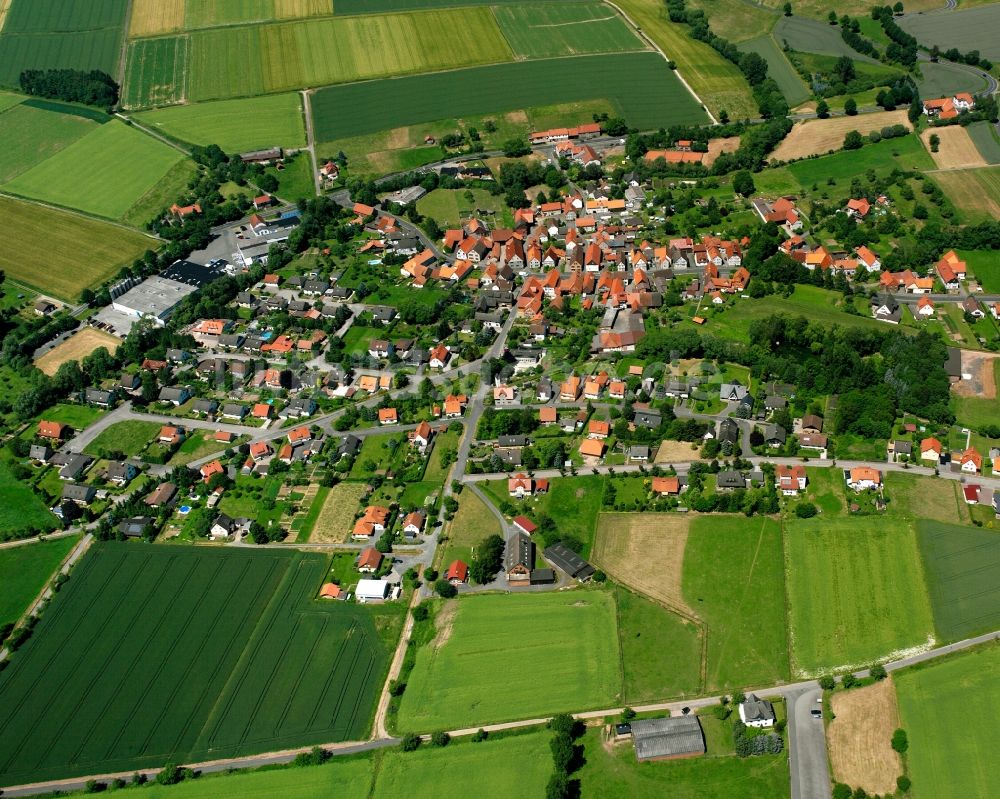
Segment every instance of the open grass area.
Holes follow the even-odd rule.
[[[413,799],[437,799],[445,786],[467,785],[471,774],[488,787],[489,795],[497,797],[542,796],[552,771],[551,760],[541,754],[547,754],[551,733],[543,730],[535,732],[476,743],[466,740],[452,743],[445,749],[425,747],[414,753],[387,752],[381,763],[371,795],[372,799],[398,799],[401,795]]]
[[[707,626],[708,640],[706,690],[773,683],[788,679],[789,669],[784,570],[782,560],[782,530],[776,521],[759,517],[697,516],[692,522],[685,550],[683,568],[683,590],[685,599]]]
[[[0,550],[0,576],[4,589],[0,596],[0,626],[17,621],[54,575],[55,571],[80,539],[79,534]]]
[[[1000,136],[993,125],[986,121],[980,121],[968,125],[965,129],[979,151],[984,160],[989,164],[1000,164]]]
[[[939,479],[898,472],[886,472],[884,476],[885,491],[889,501],[887,515],[913,522],[921,520],[931,520],[945,522],[969,522],[969,506],[965,503],[960,484],[956,481]],[[837,478],[841,473],[836,469],[825,470]],[[843,486],[842,476],[839,482]]]
[[[919,799],[961,799],[972,796],[993,796],[1000,792],[1000,774],[992,767],[990,754],[995,742],[995,720],[993,710],[1000,701],[1000,683],[994,678],[1000,666],[1000,649],[994,644],[958,656],[930,663],[894,675],[902,724],[908,735],[909,747],[907,755],[909,774],[913,781],[913,795]]]
[[[135,420],[127,420],[112,424],[96,436],[84,449],[86,453],[96,456],[100,456],[102,452],[120,452],[129,457],[139,455],[157,435],[162,425],[158,422]]]
[[[735,796],[762,799],[789,795],[790,786],[787,754],[742,758],[732,755],[731,745],[710,746],[705,756],[692,758],[643,763],[637,763],[633,747],[629,742],[613,747],[603,746],[598,729],[590,729],[584,739],[584,765],[575,777],[580,779],[582,795],[586,797],[628,797],[632,799],[660,799],[667,796],[677,799],[724,799]],[[723,724],[710,716],[702,716],[701,721],[706,728],[706,739],[732,740],[729,731],[712,729]]]
[[[81,361],[99,347],[104,347],[110,354],[114,354],[121,342],[119,338],[113,335],[86,325],[40,357],[34,365],[51,377],[55,375],[61,365],[71,360]]]
[[[768,65],[768,76],[775,80],[789,105],[793,107],[809,99],[811,95],[809,88],[788,60],[775,40],[772,34],[768,33],[742,42],[738,48],[743,52],[753,52],[764,58]]]
[[[703,10],[713,33],[735,43],[742,43],[747,40],[767,37],[780,16],[760,5],[742,2],[738,0],[693,0],[690,4],[690,8]]]
[[[947,62],[920,62],[919,67],[919,76],[917,83],[921,97],[933,98],[946,96],[950,97],[960,92],[976,93],[985,88],[985,81],[976,74],[960,66]]]
[[[160,214],[187,190],[193,177],[198,173],[198,167],[191,159],[184,159],[179,161],[143,195],[136,201],[120,219],[122,224],[141,229]]]
[[[57,527],[58,521],[38,496],[24,482],[17,480],[6,463],[0,459],[0,540],[21,538],[38,533],[49,532]]]
[[[4,784],[149,766],[272,750],[290,746],[358,738],[366,732],[388,658],[369,609],[340,603],[324,603],[311,599],[324,576],[327,557],[299,552],[95,544],[49,607],[31,638],[0,677],[0,724],[6,744],[0,758],[0,778]]]
[[[841,38],[839,26],[834,26],[796,14],[790,17],[782,16],[777,22],[773,30],[774,37],[780,46],[788,45],[792,50],[823,55],[837,56],[846,55],[856,60],[874,62],[874,60],[857,52]]]
[[[494,13],[501,30],[516,58],[545,58],[592,53],[613,53],[645,49],[645,45],[610,7],[601,2],[590,0],[584,2],[525,5],[506,5],[495,7]]]
[[[468,596],[445,604],[438,613],[436,638],[420,649],[399,708],[398,725],[401,730],[426,731],[539,716],[564,711],[613,706],[621,699],[621,668],[618,650],[613,594],[599,589],[558,593]]]
[[[993,4],[970,9],[918,15],[907,15],[899,19],[899,25],[925,46],[938,45],[943,51],[956,46],[964,53],[974,49],[993,61],[1000,59],[1000,38],[997,33],[1000,22],[1000,6]]]
[[[915,535],[909,523],[883,518],[876,521],[866,517],[830,518],[819,520],[790,520],[785,522],[785,554],[789,601],[790,630],[795,674],[808,674],[859,666],[933,641],[933,622]]]
[[[675,62],[680,73],[703,102],[717,118],[721,110],[726,110],[732,119],[755,118],[759,111],[746,81],[737,67],[725,59],[709,46],[690,37],[686,26],[670,22],[665,4],[654,0],[622,0],[618,4],[629,18],[661,49],[667,58]]]
[[[918,521],[916,527],[936,629],[941,640],[957,640],[997,628],[1000,621],[1000,533],[994,530],[960,526],[937,521]]]
[[[615,85],[612,109],[641,129],[707,121],[704,113],[659,55],[653,53],[626,53],[618,55],[595,55],[478,67],[397,79],[330,87],[317,91],[312,98],[316,138],[319,143],[453,117],[458,108],[464,115],[499,114],[549,103],[582,101],[607,97],[609,80]],[[346,106],[354,109],[352,114],[341,113]]]
[[[215,440],[213,431],[205,430],[191,430],[169,461],[169,465],[184,465],[191,462],[225,450],[227,446]]]
[[[965,260],[971,274],[980,284],[986,293],[1000,293],[1000,259],[995,251],[987,250],[956,250],[961,258]]]
[[[77,404],[68,404],[62,403],[47,409],[40,415],[40,419],[60,422],[68,425],[76,431],[84,429],[104,415],[105,411],[89,405]]]
[[[148,249],[156,249],[155,240],[136,232],[80,216],[5,197],[0,197],[0,213],[6,221],[5,246],[0,249],[0,266],[8,277],[65,300],[75,300],[84,288],[95,286],[113,275],[122,264],[129,263]]]
[[[194,101],[249,96],[312,86],[394,76],[512,60],[512,54],[489,8],[446,9],[431,13],[381,14],[364,17],[337,17],[245,27],[204,29],[191,34],[191,55],[188,67],[188,98]],[[449,37],[439,36],[442,29],[452,31]],[[255,54],[248,64],[247,53]]]
[[[135,116],[142,124],[178,139],[200,145],[217,144],[229,154],[277,146],[285,148],[297,148],[305,145],[306,139],[300,95],[293,93],[194,104],[143,112]],[[240,120],[239,124],[234,124],[235,119]]]
[[[696,696],[702,690],[701,677],[702,640],[698,627],[660,605],[621,587],[616,594],[618,606],[618,630],[622,655],[624,684],[624,701],[630,705],[658,701],[668,697]]]
[[[178,162],[183,158],[182,153],[116,120],[100,126],[87,135],[5,185],[6,189],[14,193],[117,220]]]
[[[114,76],[118,61],[128,0],[15,0],[11,3],[0,3],[0,8],[8,6],[0,38],[0,85],[17,86],[19,74],[26,69],[67,68],[84,70],[99,69]]]
[[[497,214],[503,211],[503,198],[490,195],[485,189],[471,189],[473,197],[471,202],[466,198],[464,190],[435,189],[417,201],[417,209],[423,215],[433,217],[442,227],[457,227],[475,213],[476,209],[492,211]]]
[[[458,497],[459,507],[447,529],[447,540],[442,543],[438,558],[439,570],[444,570],[454,560],[459,559],[471,564],[473,548],[486,537],[494,534],[503,535],[498,519],[467,486]]]
[[[934,168],[934,163],[916,136],[908,136],[867,145],[857,151],[842,151],[825,157],[800,161],[788,166],[789,173],[804,187],[833,178],[838,181],[849,180],[854,176],[870,169],[881,175],[887,174],[895,169],[912,170],[928,170]]]
[[[960,213],[964,221],[970,224],[1000,218],[1000,167],[989,167],[977,169],[936,172],[933,177]]]
[[[66,105],[34,100],[27,100],[0,114],[0,140],[5,144],[0,151],[0,184],[6,183],[65,148],[91,131],[98,124],[91,114],[72,113],[78,109]]]

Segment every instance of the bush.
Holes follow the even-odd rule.
[[[876,664],[870,668],[870,674],[873,679],[880,681],[887,677],[887,673],[884,667],[880,664]]]
[[[400,742],[400,747],[401,751],[406,752],[414,751],[420,747],[422,740],[420,736],[414,733],[407,733],[402,738]]]
[[[851,799],[852,793],[851,787],[843,783],[836,783],[832,792],[832,799]]]
[[[891,745],[894,750],[901,754],[906,752],[908,748],[908,738],[905,730],[900,728],[894,731],[891,741]]]
[[[423,604],[420,604],[413,608],[413,617],[415,622],[421,622],[427,620],[429,617],[429,610],[427,606]]]
[[[810,502],[801,502],[796,505],[795,511],[797,518],[806,519],[816,516],[817,512],[816,506]]]
[[[820,677],[818,681],[821,688],[825,690],[834,690],[836,683],[834,676],[827,674]]]
[[[897,777],[897,790],[903,793],[907,793],[911,786],[911,780],[907,776],[904,775]]]
[[[481,728],[472,736],[471,740],[474,742],[481,742],[487,740],[488,736],[488,732]]]
[[[841,683],[844,688],[851,688],[857,683],[857,679],[853,673],[848,673],[843,675],[841,679]]]
[[[444,579],[438,579],[434,584],[434,589],[437,594],[443,598],[448,599],[455,597],[458,593],[457,588],[448,581]]]
[[[433,746],[442,747],[447,746],[451,739],[449,733],[442,731],[437,731],[432,734],[431,739],[431,743]]]

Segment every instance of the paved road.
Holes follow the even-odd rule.
[[[822,698],[823,691],[817,686],[786,692],[789,739],[789,758],[791,777],[791,799],[831,799],[831,790],[824,720],[811,717],[811,711],[822,707],[817,700]]]

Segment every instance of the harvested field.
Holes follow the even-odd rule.
[[[934,173],[933,178],[941,187],[947,196],[961,213],[965,222],[970,223],[982,221],[992,221],[1000,217],[1000,167],[989,167],[972,170],[958,170]]]
[[[689,518],[678,514],[630,513],[601,513],[598,519],[597,533],[592,555],[593,561],[618,581],[684,615],[697,618],[697,613],[684,601],[682,589],[682,568],[689,527]]]
[[[827,731],[833,778],[854,788],[861,787],[870,793],[890,794],[896,789],[896,777],[902,774],[901,756],[890,746],[892,734],[900,725],[895,686],[891,679],[885,679],[869,686],[834,694],[831,699],[831,708],[836,717],[830,724]]]
[[[822,154],[841,149],[846,134],[854,129],[864,134],[892,125],[901,124],[912,130],[906,110],[889,111],[848,117],[841,117],[822,120],[817,119],[796,123],[792,130],[771,155],[772,160],[787,161]]]
[[[364,483],[342,482],[331,488],[310,536],[310,542],[331,543],[340,543],[348,540],[353,525],[354,517],[366,488]]]
[[[950,126],[938,128],[929,128],[921,133],[920,137],[938,168],[943,169],[953,169],[972,168],[986,166],[986,162],[964,127],[958,126]],[[938,152],[933,151],[929,141],[931,135],[937,135],[940,140]]]
[[[133,0],[130,20],[129,37],[150,36],[178,31],[184,28],[185,8],[185,0]]]
[[[660,445],[654,458],[654,464],[667,464],[677,462],[683,462],[696,460],[698,456],[697,448],[692,446],[691,442],[675,441],[664,440]]]
[[[712,165],[722,153],[729,153],[734,152],[738,149],[740,142],[740,137],[735,136],[710,140],[708,146],[708,151],[703,160],[703,164],[707,167]]]
[[[121,342],[119,338],[108,333],[91,327],[84,327],[38,359],[36,366],[46,374],[50,376],[54,375],[62,364],[71,360],[81,360],[99,347],[105,347],[112,355],[116,350]]]

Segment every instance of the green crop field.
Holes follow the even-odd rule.
[[[0,196],[0,213],[7,223],[6,246],[0,248],[0,267],[10,277],[66,300],[75,300],[83,289],[94,286],[113,275],[122,264],[130,263],[148,249],[156,249],[157,241],[140,233],[76,215]]]
[[[917,82],[920,96],[926,98],[950,96],[960,92],[966,92],[975,93],[985,88],[985,81],[976,74],[963,67],[946,62],[924,62],[919,64],[919,78]]]
[[[73,107],[31,100],[26,101],[0,114],[0,139],[3,143],[0,153],[0,184],[6,183],[67,147],[93,130],[97,123],[87,116],[72,113]],[[66,109],[65,113],[60,111],[55,108]]]
[[[1000,292],[1000,259],[995,251],[987,250],[955,250],[966,263],[970,272],[980,284],[985,292],[992,294]]]
[[[300,95],[289,93],[245,99],[228,100],[180,106],[136,114],[136,118],[144,125],[181,140],[200,145],[217,144],[229,154],[275,146],[286,148],[299,148],[305,145],[306,139]]]
[[[967,132],[985,161],[990,164],[1000,164],[1000,137],[992,124],[987,121],[981,121],[970,124],[966,128]]]
[[[98,69],[114,75],[118,61],[128,0],[13,0],[7,13],[0,40],[0,84],[17,87],[19,74],[26,69],[63,68]]]
[[[717,116],[721,110],[726,110],[732,119],[753,118],[757,116],[758,110],[746,81],[739,69],[706,44],[690,37],[685,25],[670,23],[664,3],[659,0],[621,0],[617,4],[625,13],[677,66],[679,72],[711,111]],[[618,86],[628,85],[625,81],[619,81]],[[644,89],[650,87],[641,81]]]
[[[189,45],[189,38],[184,35],[151,39],[142,39],[131,42],[128,49],[126,74],[127,80],[122,92],[122,104],[127,108],[135,108],[169,104],[181,101],[185,98]]]
[[[35,492],[23,482],[16,479],[5,462],[0,461],[0,540],[5,540],[25,537],[35,533],[48,532],[56,528],[58,521]]]
[[[467,115],[498,113],[549,103],[595,99],[607,94],[609,80],[615,85],[614,107],[633,125],[645,129],[684,123],[698,124],[707,121],[704,113],[662,59],[655,53],[630,53],[619,55],[598,55],[497,65],[420,76],[331,87],[318,91],[312,98],[316,139],[323,142],[451,117],[459,109]],[[354,109],[352,114],[343,114],[344,107]]]
[[[834,56],[847,55],[855,60],[875,63],[875,60],[856,51],[843,41],[839,27],[796,15],[791,17],[781,17],[774,27],[773,35],[780,47],[787,44],[791,49],[805,53],[813,53]]]
[[[37,166],[5,184],[4,188],[13,193],[113,219],[119,218],[183,158],[182,153],[116,120],[99,127]]]
[[[941,640],[958,640],[1000,627],[1000,535],[995,531],[931,521],[918,521],[917,534],[924,565],[936,629]]]
[[[935,164],[916,136],[909,135],[904,137],[881,141],[854,151],[844,151],[814,159],[803,160],[789,165],[788,170],[804,188],[818,182],[824,182],[831,177],[839,181],[849,181],[853,177],[870,169],[880,174],[887,174],[895,169],[912,170],[935,169]]]
[[[189,29],[205,27],[231,25],[257,21],[261,21],[333,14],[334,4],[332,0],[185,0],[184,26]]]
[[[539,594],[503,595],[488,594],[457,599],[439,609],[437,637],[420,649],[399,708],[398,725],[403,730],[426,731],[539,716],[559,712],[614,706],[621,698],[622,678],[616,631],[614,597],[610,592],[594,590]]]
[[[479,6],[496,6],[509,3],[516,4],[523,4],[525,0],[335,0],[335,12],[338,16],[351,15],[362,15],[378,13],[402,11],[415,11],[441,8]],[[544,5],[558,0],[543,0]]]
[[[188,69],[188,98],[195,101],[253,95],[299,88],[512,60],[512,55],[489,8],[479,7],[423,13],[383,14],[364,17],[327,18],[247,27],[207,29],[191,33],[191,54]],[[451,31],[447,38],[440,35],[442,29]]]
[[[739,45],[739,49],[744,52],[753,52],[764,58],[768,65],[768,76],[775,80],[789,104],[793,106],[803,103],[811,96],[811,92],[777,44],[770,33],[760,37],[743,42]]]
[[[883,518],[875,521],[864,517],[785,521],[786,578],[788,583],[790,626],[795,672],[810,673],[862,665],[904,649],[926,644],[933,636],[933,621],[915,534],[909,523]]]
[[[645,49],[644,45],[620,17],[607,4],[592,2],[542,4],[533,6],[515,5],[498,7],[493,10],[500,28],[517,58],[543,58],[590,53],[613,53]]]
[[[698,517],[692,521],[684,555],[682,585],[685,602],[706,623],[708,638],[707,689],[714,689],[738,685],[769,684],[787,679],[789,675],[788,643],[786,633],[784,570],[782,560],[782,532],[779,524],[771,519],[722,516]]]
[[[58,567],[81,538],[78,534],[0,550],[0,582],[5,587],[0,596],[0,626],[17,621],[53,576]]]
[[[73,577],[57,595],[28,642],[0,676],[0,726],[5,744],[0,760],[0,780],[3,784],[217,757],[223,757],[364,736],[388,658],[367,608],[313,600],[325,573],[326,557],[289,551],[244,551],[183,547],[137,547],[124,544],[97,544],[75,569]]]
[[[994,4],[965,10],[903,16],[899,21],[900,26],[927,47],[937,45],[943,50],[957,46],[963,53],[975,50],[993,61],[1000,59],[1000,5]]]
[[[539,797],[545,795],[545,787],[552,772],[551,759],[547,756],[551,734],[545,730],[478,743],[467,741],[453,743],[444,749],[425,747],[414,753],[389,752],[382,761],[370,796],[374,799],[436,799],[448,791],[445,786],[469,785],[469,775],[474,775],[491,797]]]
[[[908,735],[907,768],[913,783],[913,795],[919,799],[960,799],[1000,795],[1000,772],[993,768],[992,759],[996,738],[995,709],[1000,701],[1000,684],[996,679],[1000,664],[1000,648],[992,645],[962,655],[901,672],[894,676],[902,724]]]

